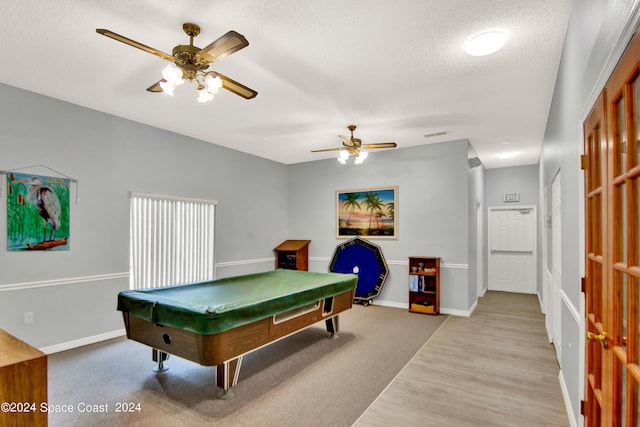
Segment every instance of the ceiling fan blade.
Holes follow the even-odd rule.
[[[146,90],[150,92],[158,93],[163,92],[163,91],[160,85],[161,82],[166,82],[166,80],[164,79],[162,79],[157,82],[153,84],[149,87]]]
[[[105,36],[142,50],[149,53],[153,54],[171,62],[175,62],[175,58],[172,56],[163,52],[145,45],[123,36],[106,29],[96,29],[96,32]]]
[[[247,99],[251,99],[257,96],[258,92],[243,85],[237,82],[236,81],[216,72],[222,81],[222,87],[242,97]]]
[[[354,141],[351,140],[351,138],[343,135],[339,135],[339,137],[342,141],[345,146],[350,147],[354,146]]]
[[[310,152],[320,152],[335,151],[344,150],[344,147],[335,147],[337,148],[321,149],[317,150],[313,150]]]
[[[249,45],[249,43],[244,36],[232,30],[222,36],[199,51],[198,54],[201,60],[211,63],[224,58]]]
[[[387,142],[385,143],[380,143],[366,144],[362,145],[362,148],[368,149],[385,148],[394,148],[398,145],[394,142]]]

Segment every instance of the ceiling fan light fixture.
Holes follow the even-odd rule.
[[[156,93],[163,92],[172,96],[176,87],[184,83],[185,79],[191,82],[197,81],[199,90],[206,85],[209,94],[215,94],[222,88],[246,99],[251,99],[257,96],[257,92],[236,81],[215,72],[205,72],[211,63],[224,58],[248,46],[249,43],[244,36],[232,30],[228,32],[201,49],[193,44],[194,38],[200,34],[200,27],[193,23],[183,23],[183,30],[189,37],[189,45],[181,44],[174,47],[171,55],[106,29],[100,28],[95,29],[97,33],[104,36],[154,55],[170,62],[162,71],[163,79],[146,88],[148,92]],[[209,100],[210,96],[204,96]]]
[[[173,96],[174,89],[184,83],[183,77],[183,71],[172,62],[163,68],[162,73],[164,80],[159,82],[159,84],[163,92],[171,96]]]
[[[340,150],[337,160],[342,164],[346,164],[347,161],[352,154],[354,157],[354,164],[360,164],[364,162],[368,156],[368,152],[361,150],[356,149],[352,150]]]
[[[207,73],[204,78],[204,82],[206,83],[207,87],[207,91],[212,94],[217,94],[222,87],[222,81],[218,75],[212,75],[212,73]]]
[[[212,100],[215,94],[210,92],[205,88],[204,87],[198,90],[199,94],[197,100],[200,103],[204,103]]]
[[[469,40],[466,45],[466,50],[469,55],[476,56],[485,56],[496,52],[502,48],[506,41],[506,35],[497,31],[488,31],[478,35]]]
[[[169,63],[168,65],[163,68],[162,73],[164,79],[168,82],[172,84],[176,87],[184,83],[183,77],[183,71],[173,63]]]
[[[386,142],[362,144],[362,140],[353,136],[353,131],[357,128],[354,124],[347,127],[351,133],[350,137],[339,135],[339,137],[342,141],[343,146],[340,147],[316,150],[312,150],[312,152],[339,151],[337,160],[344,165],[351,154],[353,155],[355,160],[355,164],[361,164],[368,156],[368,152],[364,149],[380,149],[393,148],[397,147],[397,143],[393,142]]]
[[[368,156],[368,153],[365,151],[360,151],[359,153],[355,154],[355,159],[354,164],[360,164],[364,162]]]
[[[348,159],[350,155],[348,151],[344,150],[340,150],[337,160],[342,164],[346,164],[346,160]]]
[[[177,86],[167,81],[160,81],[159,84],[161,88],[164,93],[170,96],[173,96],[173,93],[176,87]]]

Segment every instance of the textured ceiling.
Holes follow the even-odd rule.
[[[399,148],[468,138],[487,168],[537,163],[571,8],[571,0],[402,0],[398,2],[366,0],[188,0],[161,2],[154,0],[69,0],[63,1],[3,0],[0,6],[0,33],[4,60],[0,72],[0,82],[149,125],[288,164],[334,157],[336,153],[309,153],[313,150],[340,146],[339,134],[348,135],[347,124],[359,125],[355,135],[367,143],[396,141]],[[193,44],[203,47],[232,29],[244,35],[251,45],[216,63],[211,68],[260,92],[256,98],[249,101],[223,90],[209,103],[197,104],[195,83],[180,85],[174,97],[146,92],[146,88],[160,79],[165,60],[95,33],[96,28],[105,28],[165,52],[189,40],[182,30],[183,22],[194,22],[203,28]],[[471,57],[464,52],[464,42],[474,35],[489,29],[504,31],[509,38],[503,50],[485,57]],[[511,160],[499,160],[496,154],[507,150],[519,154]],[[427,138],[423,135],[447,130],[447,135]]]

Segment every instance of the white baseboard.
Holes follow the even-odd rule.
[[[389,307],[403,309],[408,310],[408,304],[406,303],[401,303],[389,301],[378,300],[374,300],[373,302],[372,300],[372,305],[376,305]]]
[[[568,417],[571,427],[577,427],[583,425],[583,423],[578,424],[577,420],[575,419],[573,410],[570,403],[571,401],[565,381],[561,371],[559,371],[559,380],[563,397],[564,399],[566,409]]]
[[[538,299],[539,305],[542,313],[545,314],[546,314],[545,308],[542,300],[542,296],[540,292],[537,292],[536,295]]]
[[[465,317],[470,317],[473,312],[477,306],[477,300],[469,310],[462,310],[452,309],[440,307],[440,314],[448,314]],[[371,305],[376,305],[403,309],[408,310],[408,303],[400,303],[388,301],[380,300],[374,300]]]
[[[477,303],[477,299],[472,306],[467,310],[462,310],[445,308],[441,307],[440,309],[440,313],[444,314],[448,314],[457,316],[466,317],[470,317],[477,306],[478,302]]]
[[[46,347],[40,348],[41,351],[47,354],[51,354],[64,351],[91,344],[127,335],[125,329],[121,329],[114,331],[83,338],[54,345]]]

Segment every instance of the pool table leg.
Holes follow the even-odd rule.
[[[337,315],[325,320],[327,330],[329,333],[331,338],[336,338],[339,328],[338,315]]]
[[[233,397],[233,393],[229,389],[237,384],[238,378],[243,356],[239,356],[238,358],[227,361],[220,365],[217,365],[216,369],[217,385],[222,389],[217,395],[218,398],[223,399],[228,399]]]
[[[154,372],[163,372],[169,369],[169,368],[164,366],[163,362],[169,359],[169,354],[153,348],[152,351],[152,360],[157,363],[157,365],[155,369],[154,367]]]

